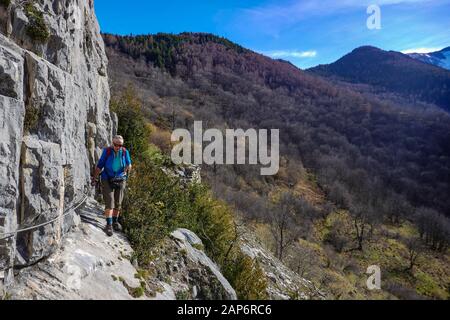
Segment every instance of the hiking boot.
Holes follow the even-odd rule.
[[[113,227],[114,231],[118,232],[122,232],[122,227],[120,223],[116,222],[114,224],[113,222]]]
[[[105,232],[109,237],[113,236],[113,226],[111,225],[107,225],[105,228]]]

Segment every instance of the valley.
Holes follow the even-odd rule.
[[[173,35],[161,34],[153,36],[123,37],[104,35],[109,60],[112,91],[118,95],[130,89],[142,100],[144,117],[151,122],[153,130],[150,140],[160,150],[167,153],[171,151],[170,132],[175,128],[193,129],[194,121],[202,120],[206,128],[251,128],[280,129],[280,170],[276,176],[260,177],[258,167],[243,165],[224,166],[202,165],[204,179],[217,197],[224,200],[235,209],[239,217],[275,255],[292,269],[313,279],[315,284],[332,292],[335,298],[402,298],[413,297],[448,298],[448,245],[435,245],[447,240],[432,240],[426,235],[430,230],[420,222],[422,216],[442,227],[438,233],[448,240],[448,215],[450,117],[438,107],[420,108],[420,103],[404,96],[394,99],[390,94],[353,90],[353,84],[338,83],[321,76],[300,70],[290,64],[259,55],[221,38],[205,34],[189,34]],[[373,264],[380,264],[385,275],[382,292],[370,292],[365,288],[366,268]],[[418,247],[427,259],[408,262],[408,252],[413,254]],[[435,261],[428,267],[425,261]],[[418,237],[422,239],[416,249]]]

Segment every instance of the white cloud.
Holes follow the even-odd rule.
[[[400,51],[405,54],[416,53],[429,53],[439,51],[443,49],[443,47],[432,47],[428,48],[426,47],[423,47],[419,48],[413,48]]]
[[[270,57],[275,58],[312,58],[316,56],[317,52],[313,50],[309,51],[305,51],[287,50],[275,50],[277,51],[261,52],[261,53]]]

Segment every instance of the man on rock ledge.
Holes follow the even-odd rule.
[[[96,167],[92,183],[94,184],[98,181],[98,177],[101,172],[101,181],[103,197],[105,208],[106,226],[105,231],[108,236],[112,236],[114,231],[121,231],[122,228],[118,221],[126,185],[126,181],[131,170],[131,158],[128,150],[123,147],[124,141],[122,136],[117,135],[113,139],[112,146],[104,149]]]

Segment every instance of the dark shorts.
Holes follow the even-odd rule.
[[[106,180],[102,180],[102,187],[103,199],[105,204],[105,208],[106,210],[110,210],[115,209],[120,210],[124,196],[125,189],[126,185],[126,181],[123,182],[121,189],[117,189],[117,190],[112,189],[108,181]]]

